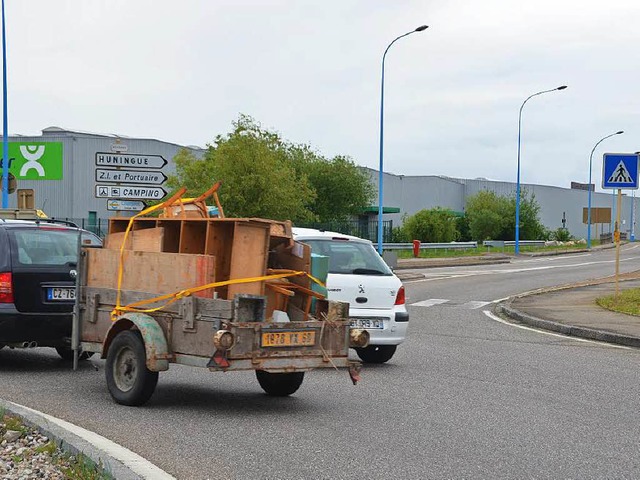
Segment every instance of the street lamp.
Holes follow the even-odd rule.
[[[519,111],[518,132],[517,166],[517,178],[516,197],[515,242],[515,254],[519,255],[519,228],[520,206],[520,161],[521,139],[521,126],[522,112],[525,105],[528,100],[534,97],[542,94],[560,90],[564,90],[568,87],[564,85],[553,89],[541,91],[533,94],[526,98],[522,104]]]
[[[600,143],[609,138],[613,136],[622,134],[625,132],[621,130],[606,136],[599,140],[594,146],[590,154],[589,169],[588,194],[588,216],[587,223],[588,227],[587,238],[587,248],[591,248],[591,193],[592,171],[592,158],[596,148]]]
[[[377,239],[378,251],[382,256],[383,230],[383,225],[382,221],[383,211],[383,125],[384,103],[384,68],[386,55],[391,46],[398,40],[409,35],[417,32],[421,32],[427,29],[428,25],[422,25],[413,30],[395,38],[387,47],[384,52],[382,59],[381,93],[380,116],[380,132],[379,163],[379,184],[378,199],[379,203],[378,216],[378,232]]]
[[[7,113],[7,86],[6,63],[6,48],[5,23],[4,0],[2,0],[2,44],[3,66],[3,145],[2,168],[2,208],[8,208],[9,172],[8,147],[8,136]]]

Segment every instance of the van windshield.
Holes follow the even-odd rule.
[[[311,247],[313,253],[329,257],[329,273],[338,274],[375,275],[392,275],[393,273],[376,251],[371,244],[346,240],[300,240]]]

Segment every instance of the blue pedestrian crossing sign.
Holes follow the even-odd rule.
[[[638,170],[639,156],[636,154],[604,154],[603,161],[603,166],[602,189],[638,189]]]

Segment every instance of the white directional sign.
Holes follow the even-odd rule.
[[[128,185],[121,186],[105,185],[95,185],[95,197],[100,198],[127,199],[147,199],[158,200],[164,197],[167,193],[162,187],[151,187]]]
[[[139,171],[141,170],[120,170],[114,169],[96,168],[95,173],[95,178],[96,182],[118,183],[156,185],[161,185],[168,179],[162,172],[153,170]]]
[[[109,199],[107,202],[107,210],[112,211],[142,211],[146,206],[145,202],[138,200],[126,200]]]
[[[150,169],[159,169],[163,167],[169,162],[160,155],[133,154],[125,153],[96,152],[95,157],[95,162],[96,166],[105,167],[126,167]]]

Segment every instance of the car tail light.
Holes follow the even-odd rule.
[[[405,289],[402,285],[398,291],[395,302],[395,305],[401,305],[405,304],[406,299],[405,298]]]
[[[0,303],[12,303],[14,302],[12,282],[12,273],[0,273]]]

